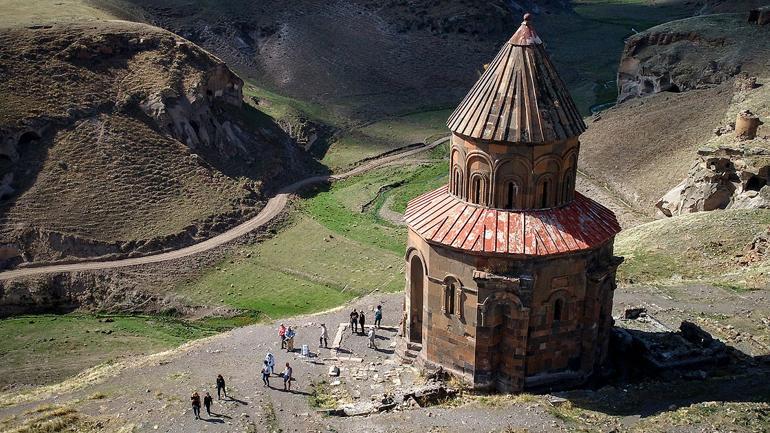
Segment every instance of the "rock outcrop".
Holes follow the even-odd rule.
[[[713,149],[705,148],[698,151],[698,158],[691,168],[687,178],[665,195],[656,205],[661,216],[669,217],[694,212],[733,208],[737,209],[770,208],[770,155],[770,149],[755,149],[723,148]]]
[[[761,60],[770,50],[770,32],[759,26],[746,24],[746,13],[700,16],[667,23],[637,34],[627,40],[618,70],[618,103],[656,93],[669,91],[680,92],[711,86],[724,82],[743,71],[753,73],[765,66]]]

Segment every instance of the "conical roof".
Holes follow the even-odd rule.
[[[580,135],[587,128],[564,83],[560,78],[543,47],[542,42],[530,22],[528,13],[518,30],[502,48],[487,69],[448,120],[447,126],[457,134],[478,139],[514,143],[545,143],[559,141]]]

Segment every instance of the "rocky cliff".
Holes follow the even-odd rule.
[[[667,23],[637,34],[627,39],[618,70],[618,103],[660,92],[681,92],[715,85],[726,81],[740,72],[755,74],[765,69],[767,65],[765,60],[770,53],[770,31],[767,27],[748,22],[748,12],[742,13],[699,16]]]
[[[734,80],[735,93],[722,125],[715,128],[713,137],[701,145],[686,178],[655,203],[660,215],[668,217],[688,213],[732,208],[737,209],[770,208],[770,129],[766,124],[770,115],[770,91],[767,76],[760,78],[743,75]]]
[[[73,25],[55,25],[1,30],[0,35],[0,243],[0,261],[12,256],[23,262],[98,256],[118,256],[144,254],[194,242],[221,231],[260,210],[265,189],[275,188],[316,168],[315,163],[268,117],[243,102],[242,81],[219,59],[186,40],[158,28],[124,21]]]

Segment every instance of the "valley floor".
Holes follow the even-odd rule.
[[[77,414],[70,426],[100,422],[108,423],[113,430],[130,427],[135,431],[351,432],[356,431],[389,432],[457,431],[462,426],[478,431],[609,431],[699,431],[704,427],[734,426],[734,431],[762,431],[770,426],[770,418],[755,415],[770,410],[766,402],[770,394],[769,367],[761,361],[768,355],[766,330],[757,332],[770,310],[765,291],[740,294],[708,286],[657,288],[639,287],[619,288],[616,297],[616,316],[627,306],[643,305],[662,322],[675,330],[683,319],[694,321],[746,355],[733,369],[703,380],[663,382],[652,380],[624,386],[560,393],[569,403],[552,405],[547,395],[499,396],[465,395],[442,405],[364,417],[342,418],[324,415],[316,409],[330,400],[365,401],[391,387],[394,376],[406,382],[419,379],[410,368],[401,368],[385,379],[385,372],[394,370],[394,329],[401,306],[401,294],[374,294],[329,312],[282,320],[297,329],[297,349],[305,344],[320,356],[308,359],[281,351],[277,336],[277,322],[254,325],[196,341],[163,353],[129,359],[91,369],[60,384],[6,393],[0,397],[0,429],[32,423],[34,419],[55,420],[55,413]],[[341,346],[348,356],[364,358],[362,362],[330,361],[331,350],[317,348],[318,323],[327,323],[332,340],[352,307],[369,312],[378,303],[384,306],[386,328],[379,333],[379,352],[365,348],[366,338],[342,331]],[[277,356],[277,368],[291,361],[297,380],[291,393],[263,387],[258,374],[261,362],[268,350]],[[204,413],[203,420],[194,420],[188,401],[191,391],[211,392],[215,397],[212,417]],[[227,379],[229,399],[216,400],[215,375],[221,374]],[[328,367],[334,364],[341,366],[340,384],[330,397]],[[281,380],[273,376],[271,384],[279,389]],[[755,337],[735,338],[741,332]]]

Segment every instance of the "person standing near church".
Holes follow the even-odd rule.
[[[358,332],[358,324],[359,314],[355,308],[350,314],[350,320],[351,330],[354,334]]]
[[[383,311],[382,313],[382,307],[383,306],[379,305],[376,307],[374,325],[379,329],[381,325]]]
[[[365,324],[365,315],[363,311],[359,314],[360,335],[366,335]]]
[[[329,348],[328,347],[328,331],[325,324],[323,323],[320,325],[321,331],[319,339],[319,347]]]

